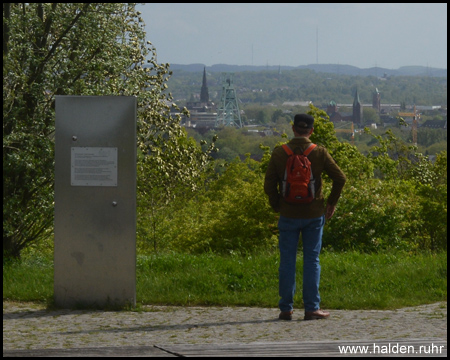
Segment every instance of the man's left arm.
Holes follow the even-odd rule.
[[[326,153],[326,160],[324,169],[325,171],[332,181],[332,188],[329,196],[327,202],[327,211],[328,215],[332,216],[346,181],[346,176],[339,167],[329,153]]]

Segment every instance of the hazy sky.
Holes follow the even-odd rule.
[[[339,4],[263,3],[259,4],[233,3],[149,3],[137,6],[146,25],[147,38],[156,46],[158,63],[190,64],[199,63],[209,66],[216,64],[243,65],[284,65],[295,66],[313,64],[334,64],[351,65],[363,68],[379,67],[396,69],[402,66],[419,65],[447,69],[447,3],[411,4],[366,3],[362,4]]]

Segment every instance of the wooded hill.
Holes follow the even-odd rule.
[[[174,64],[170,64],[171,70],[181,70],[193,72],[202,72],[205,66],[209,72],[228,72],[259,71],[267,70],[276,71],[281,71],[297,69],[308,69],[323,73],[360,76],[389,76],[420,76],[447,77],[447,69],[436,68],[420,66],[404,66],[397,69],[392,69],[377,67],[362,69],[351,65],[333,64],[315,64],[296,66],[298,67],[281,65],[271,66],[236,65],[216,64],[208,67],[203,64],[192,64],[188,65]]]
[[[444,77],[403,75],[406,72],[400,72],[396,75],[385,73],[380,68],[377,76],[349,75],[342,72],[321,72],[311,69],[275,67],[270,67],[266,69],[256,69],[241,71],[229,71],[234,73],[234,85],[238,99],[242,103],[252,103],[280,105],[286,101],[312,101],[316,107],[324,108],[331,101],[343,104],[352,104],[356,88],[362,103],[372,103],[372,95],[376,88],[381,93],[381,103],[413,105],[439,105],[446,108],[447,104],[447,84],[446,69]],[[203,77],[203,67],[199,67],[198,71],[192,71],[192,67],[182,68],[178,65],[171,65],[170,69],[173,73],[168,82],[168,92],[172,93],[175,102],[182,107],[188,101],[199,96]],[[211,101],[218,103],[222,90],[222,72],[213,71],[214,66],[206,68],[208,90]],[[222,67],[221,69],[233,70],[233,67]],[[335,68],[346,69],[343,64]]]

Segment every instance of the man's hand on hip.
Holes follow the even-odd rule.
[[[327,204],[326,207],[326,212],[325,214],[326,220],[330,219],[333,215],[335,211],[336,207],[337,206],[332,206],[329,204]]]

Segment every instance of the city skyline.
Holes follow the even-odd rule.
[[[227,3],[149,3],[136,6],[144,21],[148,39],[156,47],[158,63],[189,64],[201,63],[210,66],[215,64],[268,66],[295,66],[315,64],[339,64],[367,68],[378,67],[394,69],[404,66],[426,66],[432,68],[447,68],[447,4],[371,4],[298,4],[290,3],[284,4],[263,3],[259,4]]]

